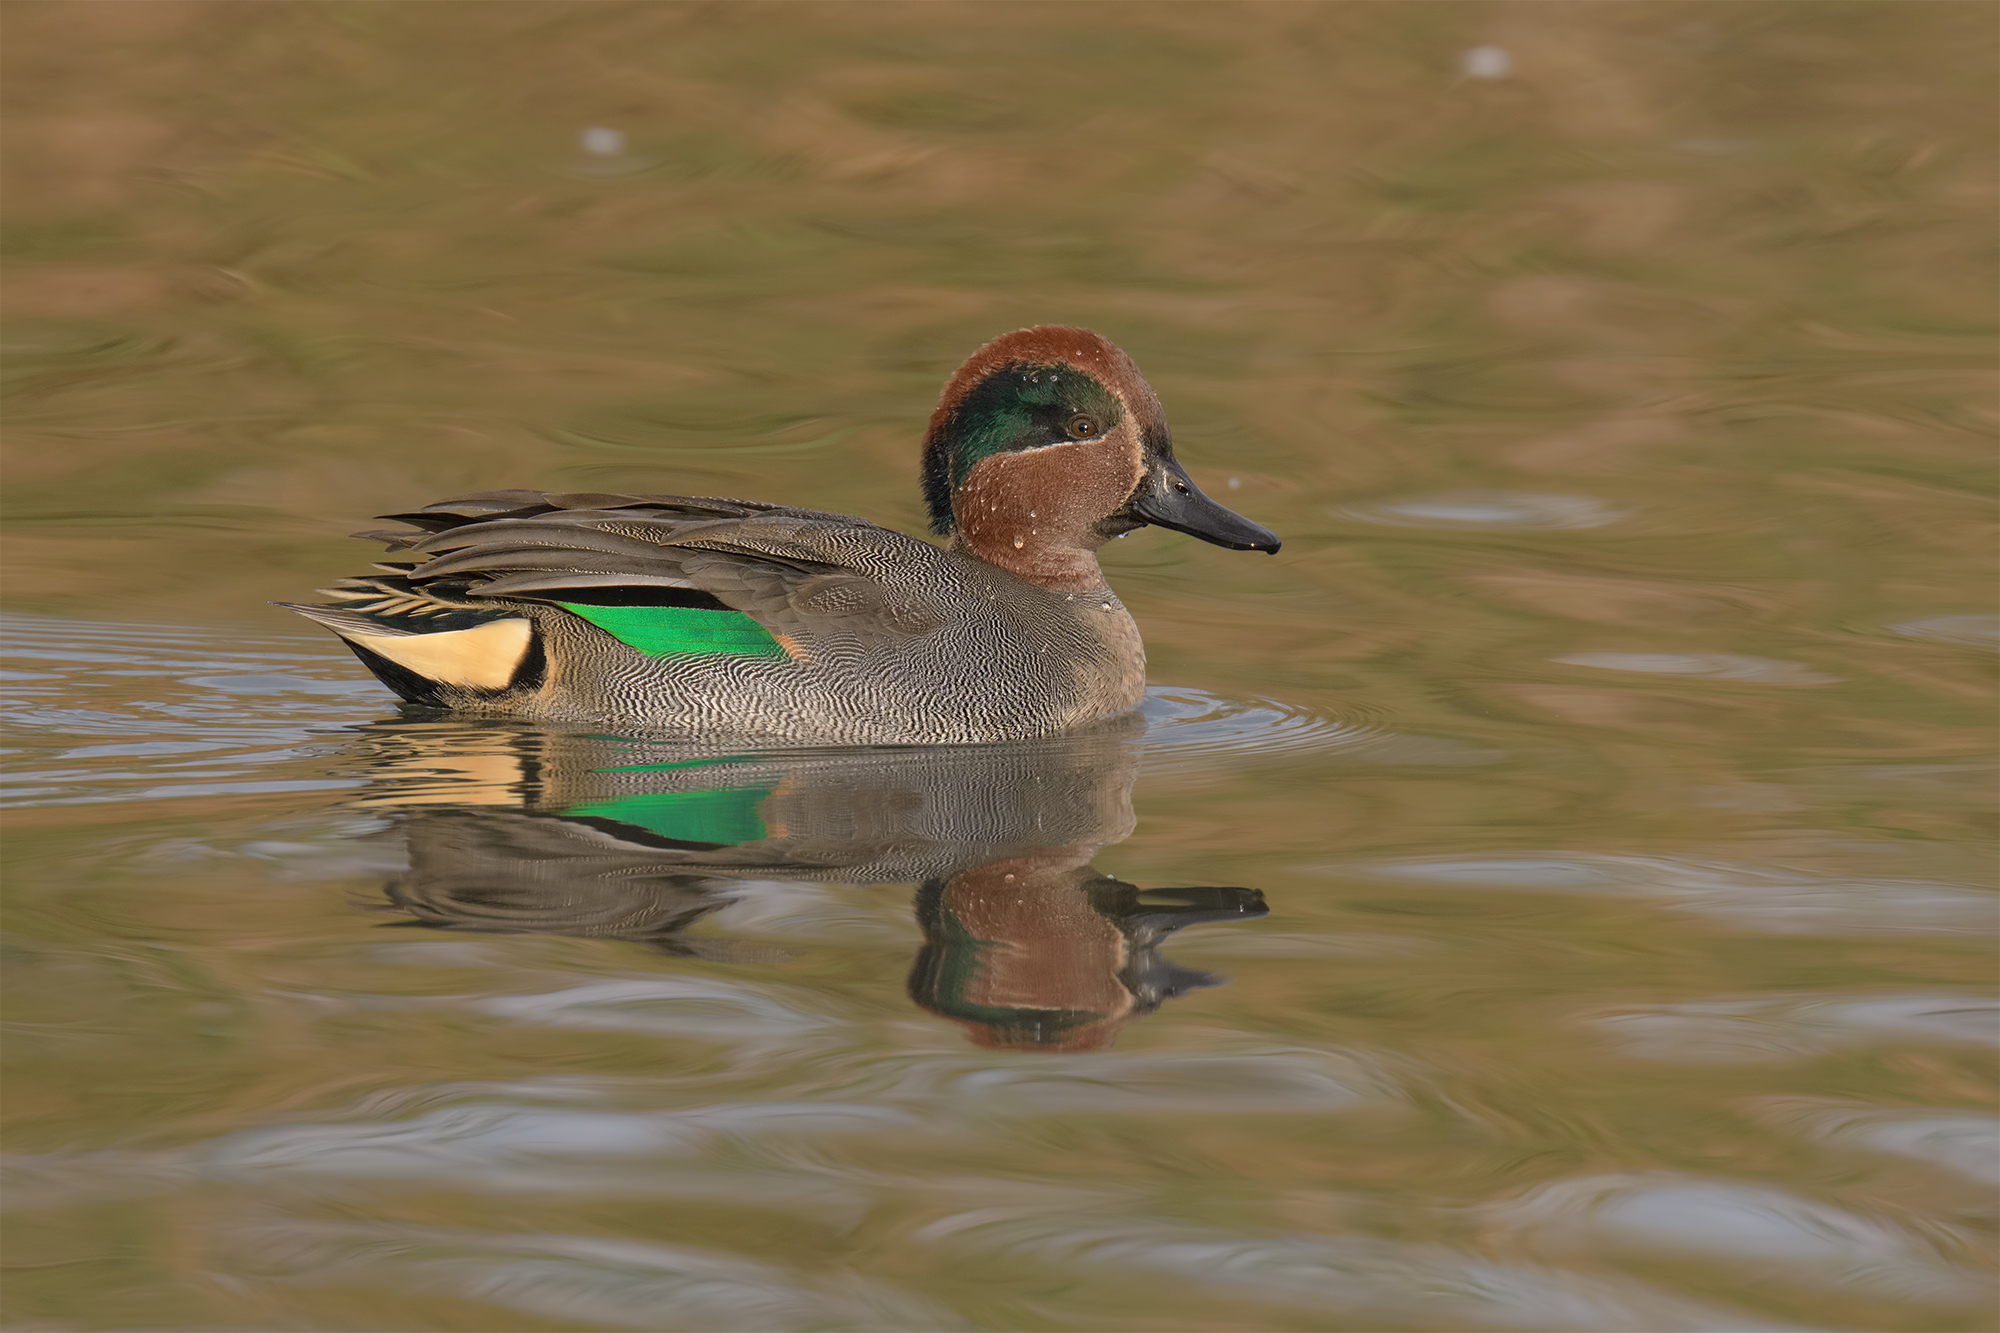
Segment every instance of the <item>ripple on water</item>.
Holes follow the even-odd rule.
[[[1877,1046],[1905,1050],[1930,1045],[2000,1047],[2000,1005],[1981,997],[1932,992],[1928,994],[1826,995],[1716,999],[1647,1006],[1600,1018],[1595,1026],[1620,1044],[1629,1057],[1680,1064],[1751,1064],[1792,1062]]]
[[[710,1248],[691,1248],[591,1234],[517,1233],[410,1225],[384,1221],[336,1222],[271,1211],[247,1225],[224,1229],[220,1260],[231,1283],[289,1285],[336,1280],[407,1292],[440,1293],[549,1318],[562,1327],[742,1330],[829,1328],[933,1330],[966,1326],[953,1312],[892,1284],[854,1273],[810,1274],[793,1265],[741,1258]]]
[[[1396,734],[1376,725],[1332,719],[1302,707],[1262,698],[1232,699],[1195,689],[1154,685],[1141,706],[1146,721],[1144,771],[1150,774],[1191,769],[1234,755],[1246,758],[1294,755],[1345,756],[1359,762],[1396,764],[1483,765],[1503,760],[1506,753],[1446,738]]]
[[[1802,663],[1758,657],[1715,653],[1654,653],[1584,652],[1551,658],[1554,663],[1622,671],[1691,676],[1797,686],[1841,683],[1840,677],[1814,671]]]
[[[1991,931],[1995,924],[1993,897],[1977,887],[1936,881],[1851,875],[1822,875],[1785,867],[1706,859],[1583,853],[1512,853],[1470,857],[1424,858],[1364,864],[1333,862],[1308,868],[1330,874],[1377,877],[1451,887],[1647,898],[1742,928],[1787,934],[1955,934]]]
[[[693,1157],[721,1138],[748,1141],[777,1136],[922,1133],[925,1122],[906,1108],[818,1101],[794,1103],[723,1103],[672,1111],[611,1111],[484,1102],[443,1107],[406,1120],[305,1123],[263,1127],[226,1136],[202,1152],[204,1172],[212,1178],[275,1175],[450,1181],[485,1190],[519,1187],[518,1170],[532,1184],[553,1159]]]
[[[2000,647],[2000,615],[1980,614],[1959,614],[1922,618],[1888,626],[1892,632],[1900,635],[1987,647]]]
[[[308,756],[333,756],[348,744],[343,734],[394,715],[394,700],[345,654],[326,651],[319,636],[270,634],[13,615],[0,620],[8,657],[20,668],[7,683],[6,725],[24,743],[9,758],[0,805],[56,805],[240,793],[317,790],[356,785],[348,776],[274,779],[269,767]],[[1497,762],[1505,753],[1443,738],[1400,735],[1374,724],[1323,716],[1303,707],[1266,699],[1233,699],[1190,688],[1158,686],[1143,701],[1142,764],[1151,775],[1217,770],[1274,758],[1314,755],[1371,764],[1470,765]],[[491,747],[504,748],[508,737],[533,724],[485,723]],[[882,751],[854,751],[855,756],[881,760]]]
[[[1697,1256],[1753,1271],[1758,1279],[1826,1284],[1956,1304],[1979,1299],[1987,1288],[1980,1276],[1946,1261],[1935,1246],[1893,1224],[1764,1185],[1662,1173],[1579,1177],[1548,1184],[1515,1201],[1478,1210],[1491,1222],[1528,1233],[1537,1248],[1638,1254],[1668,1260],[1678,1256]]]
[[[1163,1217],[1119,1217],[1063,1199],[1054,1206],[985,1207],[946,1217],[915,1232],[912,1238],[966,1256],[1061,1264],[1072,1271],[1121,1270],[1155,1281],[1185,1282],[1234,1291],[1255,1302],[1327,1312],[1348,1320],[1385,1318],[1403,1326],[1605,1331],[1762,1330],[1786,1327],[1670,1295],[1632,1277],[1579,1274],[1533,1263],[1493,1261],[1473,1251],[1410,1240],[1306,1232],[1236,1229]]]
[[[1921,1107],[1879,1106],[1836,1098],[1794,1096],[1762,1098],[1753,1110],[1758,1119],[1813,1141],[1857,1153],[1899,1159],[1959,1178],[1963,1183],[1983,1191],[2000,1185],[2000,1119],[1988,1114]]]
[[[356,779],[272,775],[271,767],[344,746],[337,733],[385,712],[389,694],[314,638],[186,627],[81,621],[11,614],[0,621],[7,658],[32,670],[32,679],[9,681],[0,715],[17,745],[0,777],[1,806],[79,804],[179,797],[321,790],[356,785]]]
[[[1335,516],[1379,525],[1464,530],[1544,530],[1593,528],[1610,525],[1628,516],[1630,511],[1616,509],[1593,497],[1557,494],[1468,489],[1373,502],[1334,510]]]

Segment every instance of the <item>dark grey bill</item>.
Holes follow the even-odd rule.
[[[1230,549],[1278,552],[1282,541],[1276,534],[1217,503],[1198,489],[1176,460],[1168,458],[1156,461],[1127,504],[1126,511],[1144,523],[1172,529]]]

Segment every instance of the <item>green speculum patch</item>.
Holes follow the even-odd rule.
[[[788,657],[783,647],[751,616],[738,611],[666,606],[618,606],[560,603],[565,608],[650,658],[679,654],[712,653],[780,659]]]
[[[1068,366],[1015,363],[996,369],[968,391],[925,453],[923,486],[935,533],[944,534],[955,529],[950,500],[981,460],[995,455],[1073,441],[1068,424],[1080,416],[1088,418],[1100,433],[1117,425],[1124,415],[1118,399],[1091,375]]]

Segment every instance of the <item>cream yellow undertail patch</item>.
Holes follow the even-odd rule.
[[[514,618],[483,624],[468,630],[406,635],[375,635],[343,631],[343,637],[418,675],[438,683],[500,690],[509,684],[529,649],[533,629],[528,619]]]

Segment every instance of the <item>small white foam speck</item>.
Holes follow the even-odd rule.
[[[580,145],[585,152],[595,156],[614,157],[624,154],[626,146],[626,136],[620,131],[609,127],[593,126],[583,130],[579,137]]]
[[[1467,49],[1461,56],[1461,68],[1467,76],[1483,79],[1499,79],[1507,77],[1511,73],[1513,62],[1510,53],[1501,48],[1492,46],[1481,46]]]

